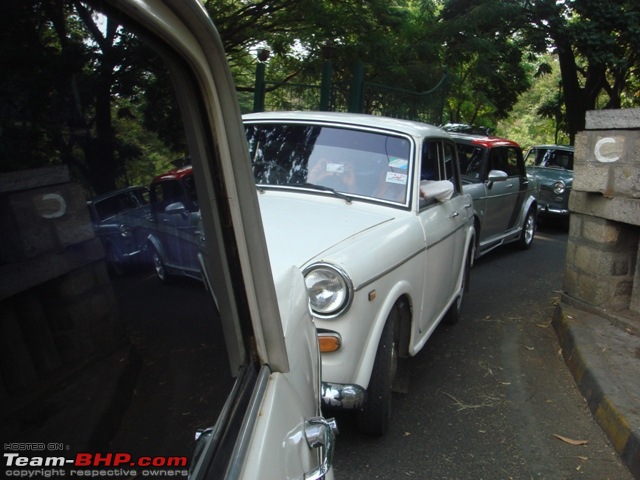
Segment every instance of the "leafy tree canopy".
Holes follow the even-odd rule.
[[[444,104],[444,122],[482,125],[506,134],[528,131],[526,138],[537,138],[548,132],[547,142],[568,138],[571,143],[576,132],[584,128],[586,110],[637,106],[640,102],[640,2],[633,0],[394,0],[207,0],[205,4],[213,18],[227,51],[244,111],[251,109],[258,50],[268,50],[267,79],[272,108],[318,108],[310,88],[287,91],[286,85],[318,85],[324,68],[330,60],[336,108],[345,109],[356,66],[361,65],[367,85],[384,85],[403,91],[428,92],[446,76],[447,94],[431,95]],[[146,183],[152,174],[162,170],[183,152],[183,133],[175,124],[175,106],[164,101],[170,83],[164,75],[149,76],[156,58],[114,24],[103,24],[81,0],[6,0],[0,20],[0,170],[5,171],[66,162],[89,190],[98,193],[131,183]],[[364,90],[363,103],[368,112],[386,113],[390,106],[402,104],[419,117],[421,104],[410,97],[400,98],[392,90]],[[541,127],[534,132],[522,124],[523,118]],[[130,128],[133,118],[142,122],[144,129]],[[141,77],[151,86],[140,92]],[[41,74],[28,75],[35,64]],[[48,151],[45,159],[34,152]],[[514,106],[522,115],[513,116]]]

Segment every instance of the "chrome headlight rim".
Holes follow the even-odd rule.
[[[328,262],[316,262],[303,269],[303,275],[309,296],[309,305],[312,315],[319,318],[326,319],[331,319],[339,317],[348,311],[353,301],[354,293],[353,284],[349,276],[343,268]],[[328,311],[322,311],[316,308],[314,304],[307,280],[308,275],[318,270],[324,270],[332,272],[337,275],[344,288],[344,297],[338,306]]]
[[[120,235],[124,238],[130,238],[132,235],[132,230],[128,225],[124,224],[120,224],[118,228]]]
[[[561,195],[565,192],[566,188],[566,184],[562,181],[555,181],[552,187],[553,192],[557,195]]]

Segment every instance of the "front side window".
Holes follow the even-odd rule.
[[[524,166],[520,150],[514,147],[495,147],[490,149],[489,154],[489,169],[502,171],[506,173],[511,177],[520,176],[524,176]]]
[[[155,277],[146,232],[121,231],[129,243],[141,239],[130,251],[125,244],[104,245],[93,230],[85,200],[133,185],[150,185],[152,178],[169,170],[173,158],[184,155],[186,147],[184,123],[164,63],[118,18],[105,16],[83,1],[24,2],[24,15],[21,2],[13,2],[11,21],[4,22],[3,41],[13,57],[2,56],[3,82],[0,127],[0,217],[12,220],[4,223],[0,251],[0,377],[2,404],[0,431],[5,459],[29,456],[66,458],[64,465],[24,467],[5,463],[0,478],[31,472],[35,477],[86,475],[96,478],[158,478],[187,479],[197,430],[214,425],[234,385],[221,318],[213,299],[200,280],[174,275],[165,286]],[[134,195],[117,195],[96,206],[101,216],[134,206]],[[160,184],[151,194],[160,205],[183,195],[177,180]],[[118,274],[111,274],[106,265],[108,247],[123,253],[115,260],[127,262]],[[142,228],[157,228],[145,218],[140,223]],[[195,201],[195,189],[191,181],[190,198]],[[38,446],[26,452],[25,445]]]
[[[486,149],[483,147],[458,143],[457,146],[460,168],[463,177],[466,181],[475,182],[480,182],[482,179],[484,174],[485,162],[484,163]]]
[[[508,147],[506,155],[508,168],[507,173],[511,176],[524,176],[524,165],[522,159],[522,154],[520,150],[513,147]]]
[[[357,197],[388,201],[402,204],[406,202],[411,169],[411,144],[408,138],[384,133],[315,125],[293,124],[273,124],[258,123],[245,125],[255,181],[258,185],[290,187],[323,187]]]

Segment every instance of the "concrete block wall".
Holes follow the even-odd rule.
[[[640,231],[640,109],[587,112],[587,129],[577,135],[575,144],[574,179],[569,205],[571,215],[569,236],[563,288],[567,295],[598,308],[620,311],[629,310],[640,312],[640,275],[638,271],[638,262]]]
[[[634,281],[638,241],[638,230],[624,224],[595,216],[572,213],[567,250],[563,290],[575,298],[596,307],[619,310],[629,309]]]
[[[62,370],[74,370],[125,338],[125,332],[105,264],[103,247],[94,234],[81,187],[71,181],[67,166],[59,166],[0,175],[0,398],[5,400],[26,390],[37,389],[39,384],[45,384]]]

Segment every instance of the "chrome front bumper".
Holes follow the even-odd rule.
[[[366,393],[365,389],[355,384],[341,384],[326,382],[322,382],[322,393],[321,391],[322,406],[325,407],[349,410],[359,409],[363,404]]]

